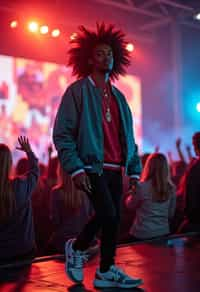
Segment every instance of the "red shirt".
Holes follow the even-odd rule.
[[[117,102],[115,97],[111,94],[110,98],[109,105],[111,116],[111,120],[109,123],[106,119],[106,112],[107,106],[106,99],[105,95],[102,100],[102,115],[104,138],[104,163],[121,164],[122,160],[122,147],[120,137],[120,126],[121,128],[120,114]]]

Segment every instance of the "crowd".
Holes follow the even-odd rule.
[[[0,144],[0,263],[30,258],[56,253],[64,253],[64,245],[67,240],[77,236],[94,211],[91,204],[84,192],[76,189],[72,178],[64,172],[57,158],[52,156],[52,147],[48,148],[49,158],[48,165],[45,165],[36,158],[26,137],[18,137],[19,145],[18,150],[26,152],[26,157],[20,159],[14,167],[12,163],[12,153],[6,144]],[[156,149],[154,153],[144,154],[141,158],[143,168],[139,183],[130,190],[128,179],[124,174],[123,185],[122,219],[118,239],[118,243],[130,242],[160,237],[171,234],[192,231],[200,232],[200,198],[199,194],[200,186],[200,132],[195,132],[192,138],[192,142],[196,157],[191,156],[191,147],[187,147],[188,158],[184,157],[181,147],[181,140],[177,138],[176,147],[179,157],[178,161],[173,161],[171,153],[163,154]],[[99,234],[92,244],[91,248],[98,249],[98,238]]]

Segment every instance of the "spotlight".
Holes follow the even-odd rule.
[[[28,28],[29,30],[34,33],[38,31],[39,27],[38,23],[34,21],[30,22],[29,21]]]
[[[131,52],[135,50],[133,49],[135,49],[133,44],[132,43],[128,43],[126,47],[127,51]]]
[[[54,29],[51,33],[52,37],[58,37],[60,34],[60,30],[58,29]]]
[[[70,40],[75,40],[77,37],[77,33],[72,33],[70,36]]]
[[[18,22],[15,20],[10,22],[10,27],[12,28],[16,28],[18,26]]]
[[[200,103],[199,101],[196,105],[196,109],[198,113],[199,112],[200,114]]]
[[[200,20],[200,13],[197,13],[194,17],[195,18],[193,19]]]
[[[43,34],[47,34],[49,30],[48,26],[46,25],[44,25],[40,27],[40,33]]]

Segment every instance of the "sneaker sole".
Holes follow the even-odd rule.
[[[95,279],[94,282],[94,287],[97,288],[111,288],[115,287],[122,288],[134,288],[139,286],[143,284],[143,281],[141,280],[136,280],[134,284],[123,284],[122,282],[122,284],[114,282],[101,280]]]
[[[74,278],[73,274],[69,271],[68,260],[67,261],[68,256],[66,256],[68,253],[66,252],[68,249],[70,242],[67,242],[66,246],[65,246],[65,271],[69,279],[76,283],[81,283],[83,282],[83,278],[82,280],[77,280],[79,279]]]

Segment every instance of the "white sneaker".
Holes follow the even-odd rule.
[[[108,271],[104,273],[101,273],[99,269],[97,269],[94,281],[94,287],[99,288],[119,287],[122,288],[133,288],[143,284],[143,281],[141,279],[137,279],[130,277],[123,272],[122,270],[117,267],[113,265],[112,265]]]
[[[77,283],[81,283],[83,280],[83,267],[84,263],[88,260],[87,253],[83,251],[78,251],[80,250],[75,251],[73,250],[72,245],[75,240],[76,239],[69,239],[65,244],[65,256],[66,260],[65,269],[66,273],[71,280]]]

